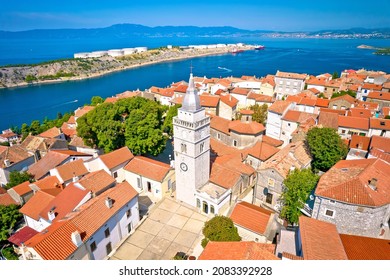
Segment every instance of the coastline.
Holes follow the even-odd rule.
[[[0,84],[0,90],[5,89],[24,87],[39,85],[77,81],[101,77],[112,73],[129,70],[135,68],[149,66],[155,64],[173,61],[187,60],[192,58],[226,54],[231,53],[232,49],[228,47],[223,48],[207,49],[191,49],[176,51],[166,51],[162,53],[166,56],[153,59],[152,57],[147,57],[127,65],[124,63],[110,69],[95,72],[81,73],[76,76],[68,77],[60,77],[56,79],[32,81],[33,82],[25,82],[27,81],[12,83],[4,87],[4,84]],[[36,67],[43,67],[41,66],[10,66],[4,68],[11,69],[25,68],[30,69]],[[237,49],[242,51],[253,50],[255,46],[249,45],[245,45],[238,48]],[[114,61],[118,62],[122,61],[119,59],[113,59]],[[72,62],[72,59],[68,60]],[[105,60],[102,60],[103,63]]]

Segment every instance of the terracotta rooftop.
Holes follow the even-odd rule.
[[[369,119],[365,118],[358,117],[340,116],[338,116],[338,125],[339,127],[352,128],[363,130],[369,130]]]
[[[2,146],[0,148],[0,168],[6,168],[5,161],[9,159],[10,166],[17,163],[27,159],[34,156],[31,155],[25,150],[19,146],[14,145],[10,147]]]
[[[56,127],[53,127],[39,134],[38,136],[46,138],[55,138],[61,135],[62,133],[60,129]]]
[[[142,176],[151,179],[155,181],[162,182],[168,173],[171,169],[170,165],[142,156],[135,156],[124,168],[125,170]]]
[[[300,169],[304,167],[309,166],[311,161],[311,157],[309,152],[306,147],[303,141],[297,141],[297,142],[289,144],[282,149],[266,161],[264,162],[263,169],[273,168],[279,172],[282,177],[286,178],[292,167],[293,168]]]
[[[386,153],[390,153],[390,138],[373,135],[371,138],[370,147],[369,145],[370,150],[374,148],[381,150]]]
[[[82,157],[82,156],[89,157],[93,157],[89,154],[85,154],[87,153],[78,152],[73,150],[55,150],[56,153],[58,153],[71,156],[75,156]]]
[[[349,260],[390,260],[390,244],[389,240],[359,236],[340,234],[340,237]]]
[[[68,126],[71,125],[67,122],[64,122],[61,127],[61,129],[63,133],[64,134],[68,137],[70,137],[70,138],[74,136],[75,135],[77,135],[77,131],[76,128],[72,128]]]
[[[350,108],[347,112],[347,116],[356,117],[370,118],[372,115],[372,114],[371,110],[362,108]]]
[[[37,162],[31,165],[29,168],[28,172],[33,175],[34,175],[35,179],[38,180],[42,178],[48,174],[50,170],[60,165],[67,160],[70,156],[65,154],[59,153],[55,151],[49,151],[44,157]]]
[[[241,178],[241,174],[239,172],[233,171],[222,165],[222,164],[215,163],[215,162],[211,164],[210,174],[210,178],[209,181],[217,185],[226,189],[230,189],[234,187]]]
[[[217,107],[219,103],[220,98],[218,97],[220,96],[209,95],[205,95],[203,94],[199,96],[200,98],[200,103],[202,107]]]
[[[277,71],[275,77],[284,78],[292,79],[305,80],[307,76],[307,74],[302,74],[286,72]]]
[[[238,104],[238,99],[237,99],[233,96],[229,94],[230,95],[221,95],[220,98],[221,102],[222,102],[228,105],[228,106],[233,108],[234,107]]]
[[[19,211],[23,214],[34,219],[34,220],[38,221],[40,217],[40,212],[56,197],[54,196],[42,191],[37,191],[27,202]]]
[[[216,155],[219,156],[235,154],[239,154],[243,152],[243,151],[233,147],[227,145],[222,142],[217,140],[213,138],[210,138],[210,143],[211,153]]]
[[[27,226],[26,226],[21,229],[8,238],[8,241],[18,246],[21,246],[22,243],[24,243],[35,235],[39,232]]]
[[[33,191],[29,186],[31,182],[27,181],[25,182],[24,182],[11,188],[13,190],[20,196],[22,196],[29,193]]]
[[[388,130],[390,130],[390,119],[384,119],[374,118],[370,118],[369,123],[370,129]]]
[[[284,142],[280,140],[276,139],[273,138],[266,135],[263,135],[262,138],[262,142],[265,143],[272,145],[270,146],[278,147],[282,146]]]
[[[54,211],[55,217],[53,221],[57,221],[61,219],[66,215],[72,211],[88,196],[89,190],[84,189],[77,186],[73,183],[71,183],[60,193],[53,199],[40,211],[39,216],[48,221],[49,221],[48,214],[50,211]]]
[[[234,120],[236,121],[231,121],[229,124],[229,130],[234,131],[240,134],[252,135],[256,135],[261,133],[265,131],[265,128],[262,123],[258,123],[254,121],[247,123],[248,122],[243,122],[239,120]]]
[[[355,108],[363,108],[373,110],[378,110],[379,108],[379,103],[375,102],[370,102],[357,100],[355,104]]]
[[[347,111],[342,109],[342,110],[333,109],[327,108],[322,108],[321,107],[320,112],[323,112],[334,113],[341,116],[345,116]]]
[[[356,100],[356,99],[351,96],[347,94],[344,95],[330,99],[330,103],[340,100],[342,100],[346,101],[351,104],[354,104]]]
[[[238,202],[234,208],[230,216],[232,220],[236,225],[244,228],[253,232],[261,235],[265,233],[270,219],[273,212],[247,202]]]
[[[276,100],[268,109],[268,111],[270,111],[276,113],[280,115],[282,115],[285,111],[290,106],[291,102],[287,101],[280,100]]]
[[[39,189],[43,190],[45,189],[60,188],[61,186],[60,182],[56,176],[48,176],[40,180],[34,182],[29,185],[34,186],[35,186]]]
[[[232,242],[218,242],[210,241],[206,246],[201,254],[198,259],[201,260],[280,260],[274,255],[275,249],[275,244],[269,244],[257,243],[252,241]]]
[[[104,101],[104,103],[114,103],[118,101],[119,99],[116,97],[107,97]]]
[[[258,141],[255,145],[247,150],[247,153],[252,156],[256,158],[262,160],[260,161],[265,161],[278,152],[280,150],[275,147],[271,145],[266,142],[262,141]]]
[[[390,107],[382,107],[382,111],[384,115],[385,116],[386,116],[390,115]]]
[[[186,93],[188,87],[189,86],[185,84],[181,84],[176,87],[174,89],[175,92],[184,93]]]
[[[374,91],[370,91],[367,97],[368,98],[382,100],[386,101],[390,101],[390,92]]]
[[[126,163],[134,157],[134,156],[131,152],[128,147],[125,147],[118,149],[107,154],[101,155],[100,158],[105,165],[106,165],[108,169],[112,169],[118,166],[119,165]]]
[[[69,144],[71,146],[79,147],[92,148],[88,146],[84,143],[84,142],[82,138],[76,135],[76,136],[73,137]]]
[[[174,93],[174,89],[172,88],[161,88],[153,86],[150,89],[150,90],[152,93],[167,97],[173,97]]]
[[[358,149],[367,151],[370,143],[370,137],[362,136],[356,134],[351,136],[351,140],[349,146],[349,148],[356,148]]]
[[[2,206],[15,205],[19,205],[19,203],[14,200],[10,195],[10,194],[6,192],[4,193],[0,193],[0,205]]]
[[[235,87],[231,92],[231,94],[235,94],[240,95],[247,96],[250,91],[250,90],[245,88]]]
[[[372,84],[368,83],[364,83],[366,84],[363,84],[362,89],[367,89],[375,91],[381,91],[382,89],[382,85]]]
[[[210,119],[210,126],[211,128],[219,131],[224,133],[228,135],[230,134],[229,127],[230,121],[221,117],[216,116],[212,116]]]
[[[390,177],[387,175],[390,174],[390,164],[380,159],[361,159],[359,160],[342,160],[337,163],[320,178],[315,193],[318,196],[324,197],[346,203],[350,204],[377,207],[388,204],[390,203]]]
[[[305,121],[310,118],[317,119],[317,116],[318,115],[305,112],[298,111],[292,110],[288,110],[282,118],[282,120],[299,123],[301,123]]]
[[[116,180],[111,176],[104,170],[103,169],[98,171],[92,172],[86,175],[75,183],[80,185],[86,189],[93,192],[94,194],[99,193],[106,188],[111,185],[115,185]]]
[[[86,106],[79,108],[75,110],[75,117],[78,118],[82,116],[95,108],[94,106]]]
[[[79,160],[72,161],[60,166],[56,167],[57,172],[61,179],[60,181],[65,182],[71,180],[74,176],[78,177],[83,176],[89,173],[89,172],[85,166],[83,160],[81,159],[77,159]]]
[[[299,229],[301,238],[303,259],[308,260],[346,260],[348,259],[336,227],[334,224],[329,223],[322,221],[306,217],[302,215],[299,219]]]
[[[250,92],[247,97],[249,99],[253,99],[257,102],[261,102],[272,103],[273,101],[273,97],[271,96],[266,95],[262,94],[258,94],[253,92]]]

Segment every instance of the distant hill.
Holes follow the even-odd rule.
[[[164,26],[150,27],[142,25],[132,24],[118,24],[103,28],[63,29],[41,29],[15,32],[7,31],[0,31],[0,39],[19,39],[17,38],[32,39],[42,38],[49,39],[62,39],[67,38],[71,39],[84,38],[123,38],[146,37],[236,37],[257,36],[276,37],[280,36],[285,37],[341,37],[354,38],[358,37],[367,38],[390,38],[390,28],[378,28],[374,29],[356,28],[345,30],[325,30],[314,32],[286,32],[259,30],[246,30],[228,26],[216,27],[180,26]]]

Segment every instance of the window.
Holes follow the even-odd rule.
[[[141,178],[137,178],[137,187],[141,189],[142,189],[141,184]]]
[[[238,143],[237,144],[237,140],[233,140],[233,146],[236,147]]]
[[[273,178],[268,178],[268,186],[273,187],[274,187],[275,181]]]
[[[329,203],[334,204],[335,204],[335,200],[330,200]]]
[[[207,202],[203,202],[203,212],[207,214],[208,214],[208,206]]]
[[[106,246],[106,254],[109,255],[111,253],[112,249],[111,242],[109,242]]]
[[[116,178],[118,177],[117,171],[116,170],[113,174],[113,177]]]
[[[181,151],[182,153],[186,153],[187,151],[186,144],[182,143],[181,144]]]
[[[110,236],[110,232],[109,228],[108,228],[104,231],[105,235],[106,238]]]
[[[200,200],[198,198],[196,201],[197,204],[197,208],[200,208],[201,206]]]
[[[346,130],[344,130],[340,131],[344,134],[346,133]]]
[[[132,225],[130,222],[127,226],[128,232],[129,233],[130,233],[132,229]]]
[[[211,205],[210,208],[210,213],[213,214],[215,213],[215,209],[213,205]]]
[[[201,143],[200,146],[200,152],[203,152],[204,148],[204,143]]]
[[[333,218],[335,213],[333,210],[326,209],[325,212],[325,216],[327,216]]]
[[[128,209],[126,212],[126,214],[127,218],[131,217],[132,213],[131,214],[131,209]]]
[[[269,193],[267,193],[266,198],[266,203],[271,204],[272,204],[273,194]]]
[[[217,139],[220,140],[221,138],[221,137],[220,133],[217,133]]]
[[[94,252],[97,248],[95,240],[94,243],[93,241],[90,245],[90,248],[91,252]]]

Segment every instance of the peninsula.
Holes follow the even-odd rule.
[[[0,69],[0,88],[7,88],[37,84],[69,81],[86,79],[100,76],[114,72],[169,61],[186,59],[203,56],[222,54],[239,50],[242,51],[254,49],[254,46],[241,44],[233,44],[231,45],[205,45],[185,47],[162,47],[145,51],[119,56],[114,56],[106,55],[99,57],[92,57],[65,59],[27,65],[17,65],[5,66]]]

